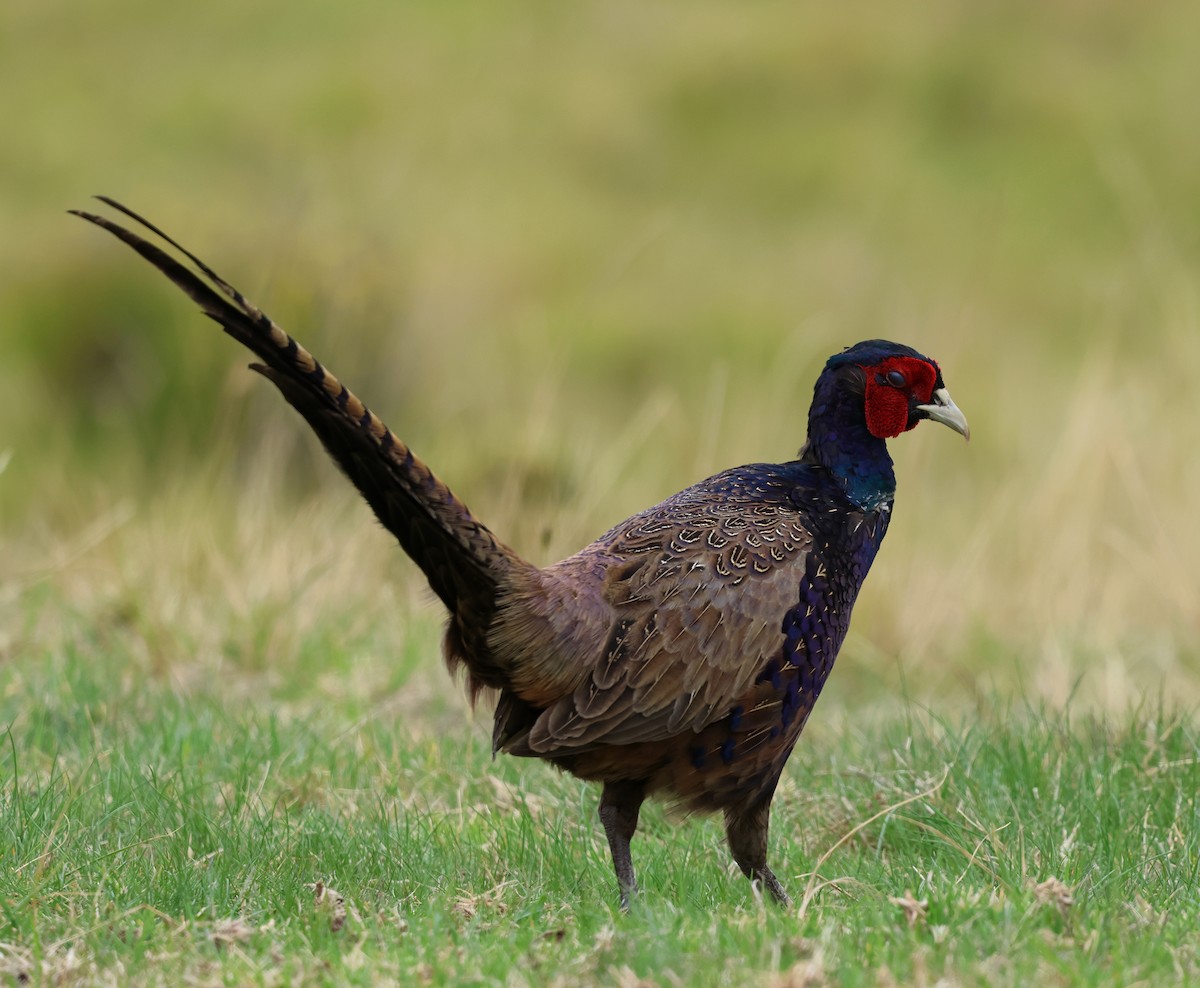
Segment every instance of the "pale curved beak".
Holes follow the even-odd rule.
[[[947,389],[939,388],[933,394],[934,403],[915,406],[924,413],[932,420],[945,425],[962,435],[969,443],[970,431],[966,417],[951,398]]]

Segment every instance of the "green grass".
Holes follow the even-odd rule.
[[[772,858],[799,903],[790,913],[763,904],[729,864],[716,821],[677,821],[656,808],[648,812],[635,847],[644,893],[629,916],[619,914],[604,840],[594,817],[595,791],[541,765],[489,758],[484,728],[426,704],[425,729],[413,729],[393,694],[379,702],[332,685],[350,681],[359,657],[324,638],[302,643],[299,656],[319,654],[330,679],[290,701],[290,687],[228,672],[182,694],[170,675],[154,676],[139,661],[137,638],[127,627],[102,640],[82,621],[66,629],[64,648],[26,653],[9,672],[16,687],[4,699],[6,777],[0,790],[2,964],[8,975],[75,984],[116,977],[128,982],[524,984],[757,984],[911,982],[1104,984],[1200,976],[1200,735],[1191,719],[1148,708],[1106,720],[1017,705],[948,724],[913,706],[897,705],[814,731],[796,755],[776,803]],[[394,690],[441,688],[442,670],[419,660]],[[319,881],[344,899],[344,926],[313,899]],[[920,903],[911,922],[899,899]]]
[[[1118,984],[1197,978],[1196,707],[1200,705],[1199,444],[1200,131],[1195,123],[1197,8],[1179,3],[800,5],[671,0],[355,3],[214,0],[201,5],[9,1],[0,12],[0,87],[12,105],[0,146],[0,772],[0,977],[71,983],[469,982],[509,984],[906,983]],[[634,849],[646,892],[632,917],[618,915],[591,791],[540,766],[488,758],[486,714],[474,719],[437,665],[439,616],[423,586],[289,412],[227,340],[129,252],[64,214],[96,191],[121,197],[195,249],[316,352],[510,544],[539,563],[564,556],[632,512],[725,465],[788,457],[800,444],[813,377],[827,355],[862,337],[894,337],[936,357],[974,430],[970,448],[925,428],[892,444],[900,482],[895,522],[856,609],[850,640],[783,783],[773,835],[775,867],[806,910],[765,911],[726,862],[717,825],[650,812]],[[349,915],[336,932],[307,887],[322,881],[343,895]],[[1072,889],[1069,907],[1043,902],[1052,876]],[[929,905],[911,928],[900,904],[907,891]]]

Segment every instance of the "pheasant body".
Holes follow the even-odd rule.
[[[663,792],[697,810],[714,810],[771,788],[844,639],[854,598],[886,527],[888,513],[856,511],[814,465],[798,461],[780,465],[754,464],[719,474],[622,523],[583,551],[549,569],[567,584],[604,586],[608,639],[581,667],[586,672],[572,690],[540,710],[532,722],[499,725],[496,747],[512,754],[545,757],[580,777],[602,781],[637,764],[636,776],[647,779],[647,793]],[[764,776],[762,785],[748,785],[748,773]],[[714,656],[729,657],[727,669]]]
[[[781,903],[789,900],[766,862],[769,809],[782,770],[828,676],[848,629],[852,607],[888,527],[895,479],[885,440],[932,418],[968,436],[966,420],[949,398],[935,362],[900,344],[869,340],[830,358],[816,385],[805,445],[796,461],[728,469],[628,519],[570,558],[539,570],[499,541],[372,412],[303,348],[200,260],[123,206],[104,200],[167,241],[196,266],[190,268],[144,238],[98,215],[78,214],[122,239],[190,295],[208,315],[261,359],[254,367],[270,379],[305,419],[381,520],[423,571],[449,612],[443,647],[448,666],[465,673],[469,694],[495,693],[494,750],[543,759],[581,778],[603,783],[600,812],[625,906],[636,887],[630,851],[641,802],[660,795],[694,811],[722,811],[733,859]]]

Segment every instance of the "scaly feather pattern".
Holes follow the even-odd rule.
[[[603,786],[599,808],[625,907],[636,888],[630,848],[643,799],[659,795],[694,811],[722,811],[734,861],[782,904],[789,898],[766,862],[769,811],[776,785],[846,636],[853,604],[887,529],[896,481],[885,441],[930,418],[968,436],[966,419],[949,398],[936,363],[911,348],[881,340],[865,341],[831,358],[816,384],[805,446],[794,462],[747,465],[718,474],[619,524],[577,554],[539,570],[498,540],[394,433],[315,358],[209,267],[136,213],[109,199],[102,200],[176,250],[189,264],[116,222],[86,211],[76,214],[120,238],[170,279],[262,362],[253,364],[300,413],[382,522],[418,565],[449,612],[443,647],[449,667],[465,671],[471,697],[484,690],[495,693],[494,749],[543,760]]]

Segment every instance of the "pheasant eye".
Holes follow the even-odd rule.
[[[886,374],[886,379],[887,383],[897,388],[906,386],[908,382],[906,375],[901,370],[893,369]]]

